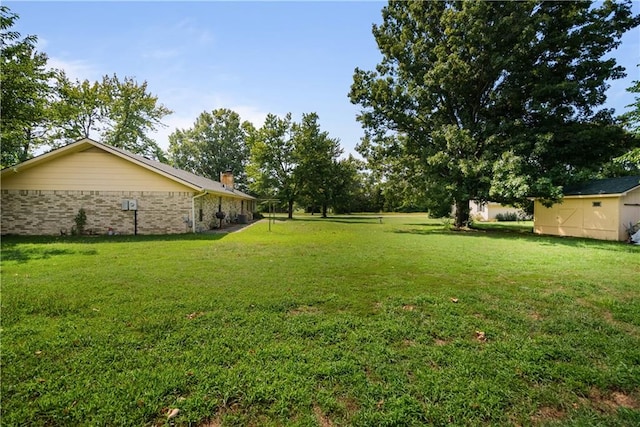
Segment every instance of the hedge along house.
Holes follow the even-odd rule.
[[[541,234],[592,238],[596,239],[624,241],[629,237],[628,228],[640,222],[640,176],[623,177],[590,181],[580,185],[570,186],[565,188],[562,202],[547,208],[537,199],[534,204],[534,233]]]
[[[75,224],[74,219],[82,207],[86,213],[86,231],[97,234],[115,233],[122,234],[169,234],[204,231],[222,224],[216,213],[225,212],[223,223],[231,221],[245,222],[251,220],[255,207],[255,198],[233,188],[233,176],[227,172],[221,175],[223,183],[199,176],[90,139],[83,139],[1,171],[1,234],[38,235],[50,235],[69,232]]]

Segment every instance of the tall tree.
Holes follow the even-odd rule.
[[[177,130],[169,136],[169,153],[172,162],[175,166],[215,180],[219,180],[219,174],[228,169],[232,170],[234,174],[234,184],[241,190],[247,190],[246,166],[249,156],[247,141],[248,135],[254,131],[251,122],[242,122],[238,113],[228,109],[218,109],[211,112],[202,112],[191,129],[183,130]]]
[[[116,147],[122,148],[135,153],[151,157],[161,161],[167,160],[162,150],[154,140],[146,134],[165,126],[162,122],[163,118],[173,112],[158,102],[158,98],[148,92],[148,85],[146,81],[139,85],[133,78],[126,77],[121,82],[114,73],[112,77],[104,76],[102,85],[107,92],[108,118],[102,137],[103,141]]]
[[[103,77],[101,82],[79,81],[72,81],[62,72],[57,79],[55,100],[51,106],[55,121],[50,143],[54,147],[72,142],[80,138],[97,138],[108,144],[142,155],[166,162],[166,156],[158,144],[147,135],[163,126],[162,119],[173,112],[158,102],[158,97],[149,93],[147,81],[140,84],[130,77],[126,77],[121,81],[116,75]]]
[[[331,201],[331,205],[335,213],[367,212],[376,211],[373,207],[373,201],[375,197],[369,193],[370,188],[367,184],[367,176],[360,172],[364,167],[364,162],[350,155],[346,158],[340,159],[335,163],[334,174],[334,194]]]
[[[250,161],[247,167],[247,172],[250,182],[249,186],[252,191],[264,198],[277,199],[286,204],[289,220],[293,217],[294,204],[298,197],[301,186],[296,172],[299,164],[299,160],[294,139],[294,126],[290,112],[283,119],[273,114],[268,114],[262,127],[251,134],[249,142],[250,152]]]
[[[1,157],[1,166],[5,167],[26,160],[33,155],[33,150],[43,144],[43,138],[48,127],[49,117],[48,105],[51,88],[48,82],[54,76],[54,72],[46,68],[48,58],[46,54],[36,51],[37,37],[31,35],[21,38],[21,34],[11,29],[19,17],[6,6],[0,6],[0,51],[1,61],[0,86],[1,90],[0,101],[0,113],[2,118],[1,135],[2,144]]]
[[[591,2],[559,2],[537,1],[516,2],[450,1],[439,2],[392,1],[382,10],[383,24],[373,27],[373,33],[383,57],[375,72],[356,69],[350,95],[351,101],[364,107],[359,117],[369,140],[382,146],[381,154],[393,153],[420,159],[428,186],[447,189],[456,206],[456,226],[464,226],[469,220],[469,199],[515,201],[527,196],[540,196],[552,202],[559,198],[562,186],[629,148],[632,142],[615,123],[609,111],[596,109],[605,102],[606,80],[624,77],[624,70],[604,55],[619,45],[621,34],[638,24],[638,18],[632,16],[630,2],[614,3],[609,0],[594,8]],[[391,149],[389,135],[402,135],[399,150]]]
[[[100,134],[107,116],[107,89],[97,81],[92,83],[88,80],[72,82],[62,71],[57,77],[56,84],[56,99],[51,105],[54,121],[54,131],[51,138],[51,145],[56,146],[67,144],[82,138],[90,138],[96,134]]]
[[[623,114],[620,118],[625,126],[634,136],[638,140],[640,140],[640,81],[634,81],[632,86],[627,89],[627,91],[636,94],[634,97],[634,102],[628,106],[631,110]],[[614,159],[613,164],[615,165],[625,173],[630,174],[640,174],[640,146],[637,146],[621,156]]]
[[[340,147],[339,140],[330,137],[326,131],[321,131],[318,121],[319,117],[316,113],[303,114],[301,123],[294,125],[294,136],[295,148],[298,155],[299,163],[296,170],[296,174],[301,185],[301,197],[305,198],[313,206],[319,206],[323,217],[327,216],[328,206],[336,199],[339,182],[338,159],[343,151]]]
[[[376,135],[374,140],[369,136],[362,139],[355,149],[367,160],[367,167],[371,175],[370,179],[377,183],[378,196],[381,200],[381,209],[389,212],[398,211],[420,211],[428,210],[431,215],[443,216],[441,206],[446,206],[447,216],[451,210],[452,199],[447,191],[438,191],[438,186],[428,186],[428,179],[423,162],[416,154],[408,151],[407,146],[406,135],[396,134],[382,136]]]

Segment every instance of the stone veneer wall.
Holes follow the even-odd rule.
[[[122,200],[133,199],[138,201],[137,222],[137,234],[170,234],[190,232],[191,204],[193,193],[189,192],[87,191],[13,190],[2,189],[1,194],[1,234],[37,235],[55,235],[65,231],[69,233],[75,224],[74,219],[80,208],[84,208],[87,216],[86,230],[96,234],[106,234],[111,227],[117,234],[134,234],[134,211],[122,211]]]
[[[243,214],[247,215],[247,220],[252,220],[253,217],[251,208],[253,202],[245,200],[223,197],[211,194],[195,199],[196,231],[204,231],[219,227],[221,221],[214,216],[219,211],[219,205],[221,205],[221,210],[227,215],[223,220],[223,227],[231,222],[236,221],[238,215]],[[202,220],[200,220],[200,210],[202,210]]]

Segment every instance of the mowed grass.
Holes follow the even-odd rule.
[[[115,425],[274,426],[537,425],[640,425],[640,248],[618,243],[534,236],[516,224],[516,232],[491,229],[465,232],[446,231],[438,222],[415,216],[383,218],[362,216],[277,220],[269,233],[266,219],[232,235],[118,236],[2,239],[2,379],[2,425]]]

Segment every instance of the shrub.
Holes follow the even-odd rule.
[[[499,221],[517,221],[518,217],[517,213],[513,212],[508,212],[506,213],[498,213],[496,216],[496,220]]]
[[[86,211],[82,208],[80,208],[77,214],[74,219],[75,225],[72,229],[72,234],[76,235],[80,235],[84,234],[87,220]]]

